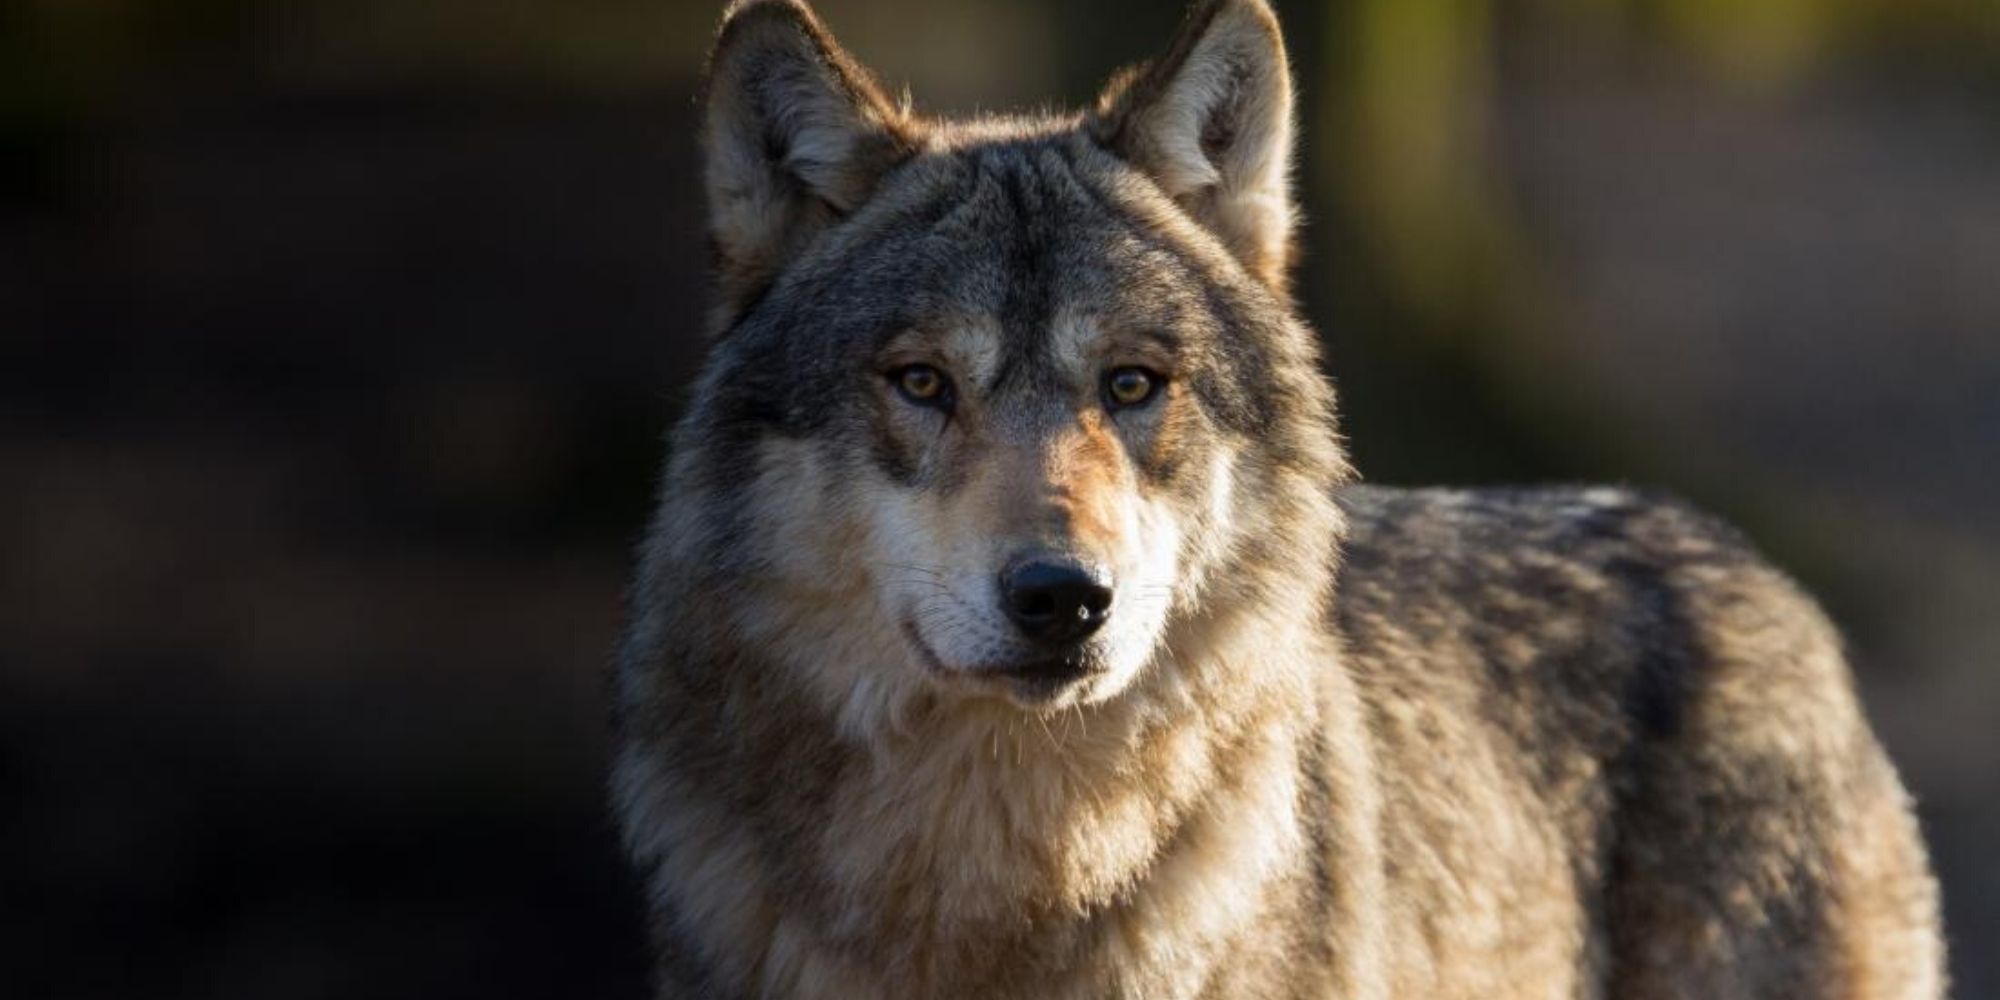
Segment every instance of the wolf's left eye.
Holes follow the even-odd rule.
[[[1108,372],[1104,378],[1103,391],[1108,402],[1115,408],[1123,408],[1139,406],[1149,402],[1156,394],[1164,379],[1147,369],[1136,367],[1122,367]]]
[[[950,407],[952,388],[949,378],[935,367],[924,364],[914,364],[899,368],[890,373],[890,377],[900,395],[906,400],[917,405],[941,409]]]

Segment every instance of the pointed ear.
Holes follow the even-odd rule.
[[[1092,126],[1102,143],[1148,174],[1200,223],[1216,234],[1253,274],[1275,289],[1285,288],[1294,213],[1288,179],[1293,141],[1291,81],[1278,22],[1265,0],[1205,0],[1193,8],[1180,35],[1161,59],[1115,78],[1100,100]]]
[[[747,0],[729,8],[709,64],[704,141],[711,232],[720,257],[724,297],[738,303],[770,280],[814,233],[863,202],[883,173],[912,150],[914,129],[907,112],[886,98],[867,72],[851,61],[801,0]]]

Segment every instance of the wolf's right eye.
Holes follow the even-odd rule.
[[[912,364],[891,371],[890,377],[900,395],[906,400],[916,405],[947,410],[952,402],[952,387],[949,378],[935,367],[924,364]]]
[[[1138,367],[1124,367],[1112,371],[1104,377],[1104,394],[1111,404],[1118,408],[1137,407],[1150,401],[1159,389],[1162,379],[1151,371]]]

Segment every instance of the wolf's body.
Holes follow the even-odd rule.
[[[615,793],[632,857],[647,880],[661,996],[669,998],[1937,998],[1943,991],[1934,888],[1904,793],[1858,711],[1836,636],[1812,603],[1726,529],[1679,506],[1615,490],[1408,492],[1350,486],[1313,340],[1284,299],[1290,95],[1274,20],[1258,0],[1208,2],[1169,54],[1076,119],[926,124],[883,98],[800,6],[767,1],[735,10],[718,46],[709,102],[710,195],[722,277],[718,344],[676,437],[620,663]]]

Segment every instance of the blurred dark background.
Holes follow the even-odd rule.
[[[618,625],[620,588],[677,390],[699,361],[705,268],[691,97],[720,2],[642,0],[8,0],[0,6],[0,879],[0,981],[16,997],[638,997],[643,979],[637,905],[601,804],[600,672]],[[2000,998],[2000,3],[1993,0],[1281,0],[1305,102],[1303,300],[1325,337],[1360,468],[1378,482],[1614,480],[1671,488],[1737,520],[1820,594],[1850,634],[1871,714],[1918,796],[1945,885],[1959,998]],[[938,113],[1084,101],[1113,66],[1146,56],[1173,31],[1177,4],[1040,0],[824,0],[821,13],[861,58]]]

